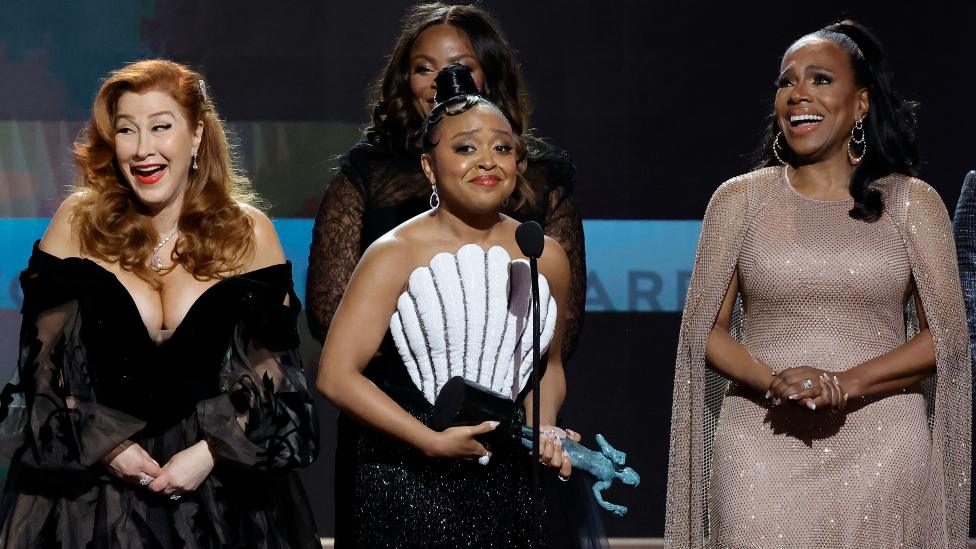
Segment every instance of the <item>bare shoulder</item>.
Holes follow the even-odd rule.
[[[60,258],[81,256],[81,247],[74,219],[75,212],[83,197],[82,192],[76,192],[64,199],[53,216],[40,242],[40,249],[50,254]]]
[[[415,252],[408,239],[392,231],[373,242],[364,252],[357,270],[391,274],[410,269],[415,262]]]
[[[553,238],[546,236],[544,242],[544,246],[543,253],[539,261],[539,270],[554,284],[568,285],[570,274],[570,270],[569,261],[564,248]]]
[[[258,209],[248,204],[240,204],[241,209],[252,221],[254,240],[254,248],[252,256],[244,271],[251,271],[285,262],[285,256],[276,231],[273,224],[267,215]]]

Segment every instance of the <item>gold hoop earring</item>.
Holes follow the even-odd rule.
[[[779,131],[776,136],[772,147],[775,158],[779,161],[781,165],[787,165],[787,163],[781,156],[778,149],[781,147],[780,142],[780,138],[783,134],[782,131]],[[783,147],[785,153],[785,147]]]
[[[851,165],[857,166],[862,163],[867,151],[866,134],[864,127],[862,118],[855,123],[851,131],[851,136],[848,142],[848,154]],[[861,150],[860,155],[855,155],[854,150],[854,145],[860,146]],[[858,132],[861,133],[859,137],[855,134]]]

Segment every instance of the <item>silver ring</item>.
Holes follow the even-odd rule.
[[[490,462],[490,454],[480,456],[477,460],[477,461],[480,465],[485,466]]]
[[[801,384],[802,388],[805,390],[809,390],[813,388],[814,384],[812,380],[810,379],[804,379]]]
[[[147,486],[152,482],[153,478],[147,474],[143,473],[142,476],[139,481],[139,485],[142,486]]]
[[[568,476],[564,476],[560,473],[561,474],[557,474],[558,479],[563,482],[567,482],[569,479],[569,477]]]
[[[169,496],[169,499],[173,501],[178,501],[181,497],[181,495],[179,494],[173,494]]]

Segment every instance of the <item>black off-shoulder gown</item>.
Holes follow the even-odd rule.
[[[314,461],[318,451],[318,427],[299,357],[296,319],[301,306],[292,288],[290,264],[277,265],[220,280],[198,299],[168,340],[158,345],[152,340],[130,295],[114,275],[90,260],[77,258],[58,259],[36,248],[21,277],[24,301],[17,372],[0,394],[0,447],[12,460],[0,507],[0,546],[7,548],[319,548],[313,517],[295,469]],[[139,444],[160,464],[199,441],[208,440],[217,465],[199,488],[176,501],[111,476],[99,459],[127,438]]]

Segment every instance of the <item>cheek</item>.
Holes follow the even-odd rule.
[[[472,71],[472,78],[474,81],[476,86],[480,91],[484,92],[485,89],[484,84],[484,75],[482,70],[479,68]]]
[[[411,89],[412,95],[415,100],[422,100],[425,90],[430,87],[430,79],[419,74],[412,74],[409,78],[409,84]]]
[[[114,146],[114,150],[117,160],[121,162],[126,161],[135,154],[136,145],[126,138],[116,139]]]

